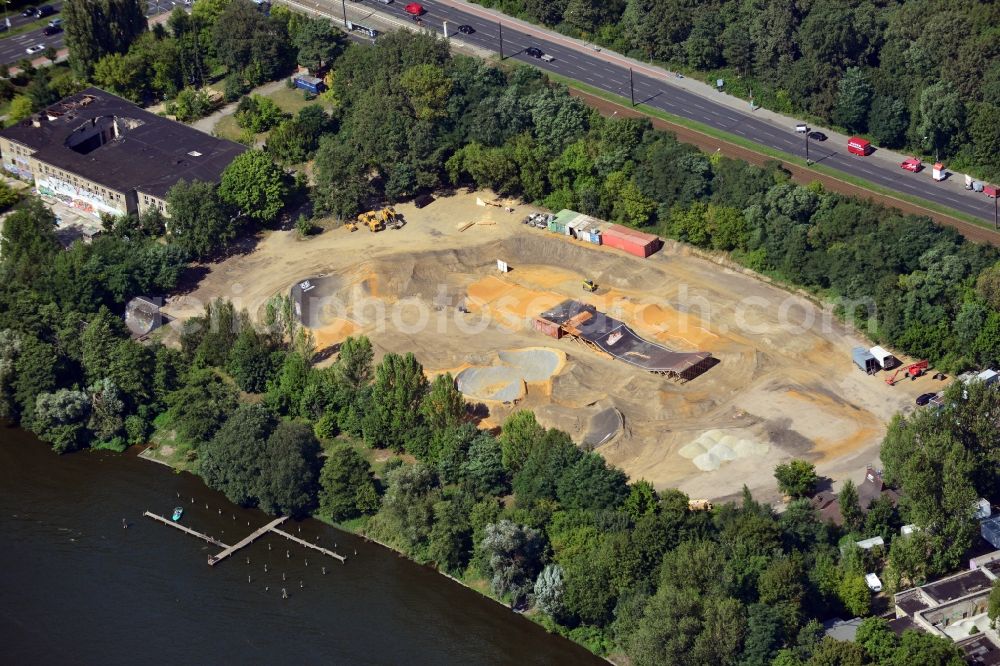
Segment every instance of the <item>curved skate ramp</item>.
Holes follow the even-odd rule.
[[[564,353],[546,348],[528,348],[524,349],[499,351],[497,355],[498,364],[489,366],[473,366],[460,371],[456,378],[456,386],[462,394],[471,399],[485,401],[513,402],[525,396],[527,383],[547,382],[560,371],[565,361]]]

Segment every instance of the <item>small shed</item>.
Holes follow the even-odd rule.
[[[875,357],[867,350],[861,347],[857,347],[852,350],[852,358],[854,363],[862,370],[869,374],[873,374],[877,372],[879,368],[878,362]]]
[[[661,248],[662,242],[659,237],[615,224],[611,224],[602,231],[602,244],[622,250],[639,257],[647,258]]]
[[[881,536],[878,536],[867,539],[861,540],[856,542],[856,545],[860,548],[864,550],[870,550],[877,546],[884,546],[885,544],[883,539]]]
[[[562,337],[563,331],[561,327],[557,324],[540,318],[533,319],[533,328],[537,331],[552,338],[559,339]]]
[[[900,365],[900,361],[885,349],[880,346],[874,346],[868,352],[875,358],[879,365],[884,370],[888,370]]]

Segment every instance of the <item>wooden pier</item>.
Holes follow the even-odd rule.
[[[338,554],[332,551],[309,542],[277,528],[272,528],[272,531],[277,534],[285,537],[305,547],[307,547],[338,560],[342,563],[346,563],[346,557]]]
[[[287,516],[278,518],[255,531],[234,545],[226,547],[224,545],[224,550],[216,555],[209,557],[208,564],[212,566],[225,559],[240,549],[250,544],[288,519]]]
[[[171,520],[145,510],[143,515],[169,526],[180,530],[190,535],[222,548],[229,548],[228,546],[215,538],[201,533]]]

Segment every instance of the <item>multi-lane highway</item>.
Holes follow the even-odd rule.
[[[805,140],[792,126],[782,126],[753,115],[749,108],[745,111],[671,84],[666,76],[656,76],[652,69],[636,63],[633,80],[636,101],[793,155],[805,157]],[[503,20],[503,56],[526,62],[629,99],[629,65],[624,59],[603,54],[536,26],[526,26]],[[994,201],[979,193],[965,191],[954,174],[945,182],[933,182],[927,169],[918,175],[903,171],[898,165],[871,157],[865,158],[851,155],[832,138],[824,143],[810,142],[809,157],[816,162],[900,193],[931,201],[990,222],[994,221]],[[420,19],[424,27],[441,31],[446,20],[450,35],[483,49],[499,52],[501,26],[490,12],[478,7],[436,0],[420,0],[427,11]],[[364,5],[371,10],[392,15],[402,20],[413,21],[404,10],[405,2],[384,3],[378,0],[347,3],[351,6]],[[331,17],[340,18],[342,9],[339,0],[320,0],[319,6]],[[534,46],[555,59],[549,62],[528,56],[524,50]],[[470,26],[476,31],[470,35],[456,32],[461,24]]]
[[[58,50],[64,47],[64,35],[62,31],[50,36],[43,35],[44,26],[22,34],[11,36],[7,36],[0,31],[0,62],[10,65],[15,64],[25,58],[37,59],[42,56],[41,52],[28,56],[26,49],[32,46],[41,45],[44,49],[51,45]],[[150,18],[165,12],[170,12],[175,5],[183,6],[182,1],[172,2],[168,0],[148,0],[146,16]],[[34,18],[21,17],[20,13],[10,13],[11,29],[38,20]],[[46,18],[48,20],[61,17],[61,3],[50,3],[58,12]]]

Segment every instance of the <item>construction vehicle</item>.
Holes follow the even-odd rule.
[[[354,232],[358,230],[358,226],[356,221],[350,221],[345,224],[345,226],[349,232]]]
[[[591,280],[585,280],[582,284],[583,290],[591,293],[596,292],[597,288],[598,288],[596,284]]]
[[[358,216],[359,222],[367,226],[371,232],[376,232],[384,230],[385,226],[383,221],[376,212],[372,211],[372,212],[363,213]]]
[[[891,386],[906,377],[908,377],[913,380],[924,374],[929,366],[928,360],[922,360],[905,366],[901,366],[890,376],[885,379],[886,383]],[[899,373],[903,373],[901,377]]]
[[[402,218],[396,213],[392,207],[387,207],[378,212],[386,228],[401,229],[405,224]]]

